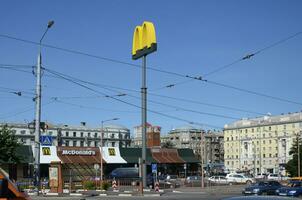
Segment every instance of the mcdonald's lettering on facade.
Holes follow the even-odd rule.
[[[155,30],[153,23],[145,21],[142,26],[136,26],[133,37],[132,55],[132,59],[135,60],[147,55],[151,53],[156,51],[157,49],[156,37]]]

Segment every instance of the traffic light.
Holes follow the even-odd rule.
[[[142,25],[143,26],[136,26],[133,37],[132,55],[132,59],[135,60],[136,60],[151,53],[156,51],[157,49],[156,37],[155,30],[153,23],[145,21]]]

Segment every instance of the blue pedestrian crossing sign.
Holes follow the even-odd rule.
[[[40,141],[41,145],[46,146],[51,146],[52,144],[52,136],[40,136]]]
[[[151,165],[152,169],[152,173],[157,173],[157,164],[153,164]]]

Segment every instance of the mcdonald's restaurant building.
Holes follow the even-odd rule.
[[[105,180],[112,170],[119,167],[138,167],[139,157],[141,157],[141,148],[104,147],[84,147],[52,146],[40,146],[40,173],[42,182],[51,182],[52,177],[56,175],[57,183],[63,187],[70,182],[81,182],[84,180],[94,180],[100,177],[101,167],[95,168],[96,163],[99,167],[103,162],[104,178]],[[191,149],[174,149],[152,148],[147,148],[147,172],[151,174],[151,164],[157,163],[158,172],[165,174],[176,174],[183,177],[186,169],[186,174],[197,174],[198,170],[199,162]],[[32,156],[25,156],[29,158],[27,163],[22,164],[22,166],[17,166],[18,170],[14,174],[14,180],[21,182],[25,180],[33,180],[33,160],[32,151],[26,153]],[[26,166],[30,167],[30,173],[24,176],[22,170]],[[27,149],[31,149],[29,145]]]

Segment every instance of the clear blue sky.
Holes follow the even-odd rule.
[[[47,34],[43,43],[137,64],[142,61],[131,61],[132,38],[134,27],[147,20],[155,24],[159,51],[147,57],[148,66],[187,75],[200,76],[282,39],[302,30],[302,1],[284,1],[268,0],[250,1],[122,1],[25,1],[9,0],[1,2],[0,13],[0,33],[33,41],[39,41],[49,19],[55,20],[55,24]],[[238,63],[227,69],[214,74],[206,79],[298,102],[302,102],[301,84],[302,42],[302,34],[279,45],[258,54],[249,60]],[[140,109],[106,98],[61,98],[65,97],[80,97],[95,96],[92,92],[66,81],[46,76],[46,71],[43,77],[43,103],[51,102],[51,97],[56,97],[64,102],[83,106],[73,106],[56,102],[42,107],[42,119],[52,122],[76,125],[83,121],[92,126],[99,126],[101,120],[117,117],[121,118],[118,123],[126,126],[132,131],[133,127],[141,123]],[[43,65],[47,68],[85,80],[97,83],[137,90],[141,88],[141,70],[137,68],[47,48],[43,48]],[[193,81],[170,88],[154,91],[153,93],[253,111],[260,113],[269,113],[276,114],[300,111],[302,106],[253,95],[196,81]],[[30,93],[21,98],[0,88],[0,121],[21,122],[34,120],[34,110],[18,113],[34,106]],[[35,65],[38,50],[37,46],[0,37],[0,64],[8,64]],[[164,106],[148,103],[149,109],[191,121],[210,124],[220,127],[235,120],[187,112]],[[1,73],[0,86],[34,93],[35,78],[32,74],[0,69]],[[254,117],[259,115],[170,100],[149,95],[147,99],[192,110],[230,116],[235,118]],[[152,71],[148,71],[148,87],[149,91],[171,84],[187,80],[188,79]],[[188,123],[148,112],[148,122],[163,127],[163,133]],[[140,100],[127,96],[118,98],[140,106]],[[109,95],[116,94],[99,88],[94,88]],[[139,97],[140,93],[128,93]],[[90,109],[86,106],[100,108]]]

